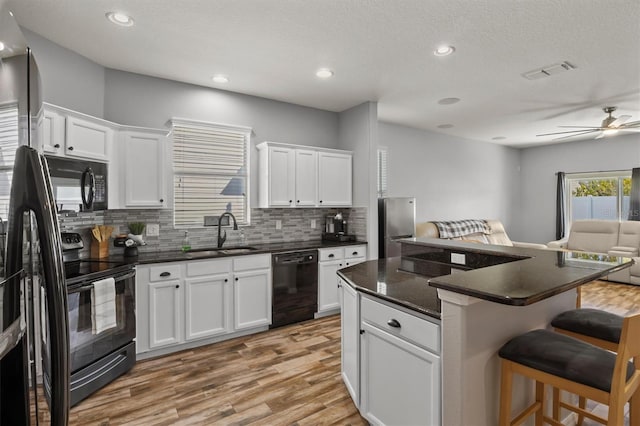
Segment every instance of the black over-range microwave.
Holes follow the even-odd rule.
[[[107,209],[107,164],[89,161],[46,156],[55,199],[58,212],[81,211],[98,211]]]

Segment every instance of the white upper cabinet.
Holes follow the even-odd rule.
[[[311,150],[295,149],[295,205],[303,207],[314,207],[317,203],[317,152]]]
[[[345,207],[351,206],[352,158],[352,152],[304,146],[276,143],[270,142],[263,142],[257,146],[259,153],[259,208],[276,207],[330,207],[334,206]],[[336,181],[339,187],[334,189]]]
[[[166,197],[165,193],[166,131],[161,130],[143,129],[139,130],[122,130],[119,139],[121,174],[120,190],[124,195],[124,208],[161,208],[165,206]]]
[[[114,138],[118,125],[107,121],[70,110],[45,103],[40,124],[40,133],[39,148],[44,154],[74,158],[95,160],[103,162],[108,162],[112,147]]]
[[[104,161],[108,161],[109,151],[113,140],[114,132],[113,128],[93,121],[69,115],[66,119],[66,139],[65,154],[70,157],[85,158]]]
[[[333,152],[318,152],[318,191],[319,205],[325,207],[340,207],[352,205],[352,155]]]

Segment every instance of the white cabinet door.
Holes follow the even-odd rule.
[[[218,274],[218,275],[194,278],[185,280],[185,340],[190,340],[222,334],[228,332],[227,315],[227,309],[225,293],[226,284],[229,280],[230,274]]]
[[[343,380],[349,392],[356,407],[359,407],[360,385],[360,378],[359,374],[360,370],[360,325],[359,302],[359,294],[349,285],[340,280],[341,302],[341,372]]]
[[[149,347],[153,349],[164,346],[180,343],[181,339],[182,295],[180,280],[172,280],[168,281],[149,283],[149,312],[150,320]]]
[[[234,273],[234,328],[237,330],[271,324],[271,270],[254,270]]]
[[[293,199],[295,195],[295,153],[293,149],[278,147],[269,147],[268,184],[269,202],[269,206],[274,207],[288,207],[293,206]]]
[[[379,425],[440,425],[440,357],[367,323],[363,322],[361,326],[364,332],[361,336],[361,391],[360,412],[369,422]]]
[[[77,117],[69,115],[66,119],[66,138],[65,155],[72,157],[84,158],[107,161],[109,157],[109,152],[113,139],[114,131],[110,127]]]
[[[317,151],[296,149],[295,152],[295,205],[310,207],[316,206],[317,200]]]
[[[352,206],[352,155],[329,152],[319,152],[318,157],[318,191],[319,205],[324,207],[339,206]]]
[[[41,138],[40,143],[40,149],[44,154],[51,155],[60,155],[64,153],[65,137],[65,117],[54,111],[44,108],[39,137]]]
[[[121,160],[124,164],[124,175],[121,175],[121,190],[125,195],[124,206],[130,208],[160,208],[165,206],[165,139],[164,134],[126,131],[122,133]]]
[[[338,281],[337,270],[344,266],[343,263],[344,262],[341,258],[340,260],[321,262],[318,263],[318,312],[321,312],[335,309],[340,307],[339,300]]]

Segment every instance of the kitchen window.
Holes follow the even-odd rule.
[[[631,185],[631,171],[613,171],[609,172],[581,173],[566,174],[567,201],[567,209],[569,221],[588,219],[623,220],[628,219],[630,201]]]
[[[249,145],[251,128],[173,118],[172,127],[174,182],[174,227],[179,228],[204,226],[204,216],[219,216],[226,212],[232,213],[239,224],[249,224],[248,198],[249,192]]]

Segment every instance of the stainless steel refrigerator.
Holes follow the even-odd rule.
[[[5,0],[0,1],[0,114],[0,262],[0,425],[48,424],[65,426],[68,422],[69,398],[69,340],[67,303],[60,235],[51,183],[45,158],[32,147],[38,139],[38,129],[42,123],[42,107],[38,68],[17,24],[8,10]]]
[[[415,198],[411,197],[400,197],[396,198],[379,198],[378,203],[379,245],[379,258],[400,256],[401,252],[401,247],[397,240],[415,236]]]

